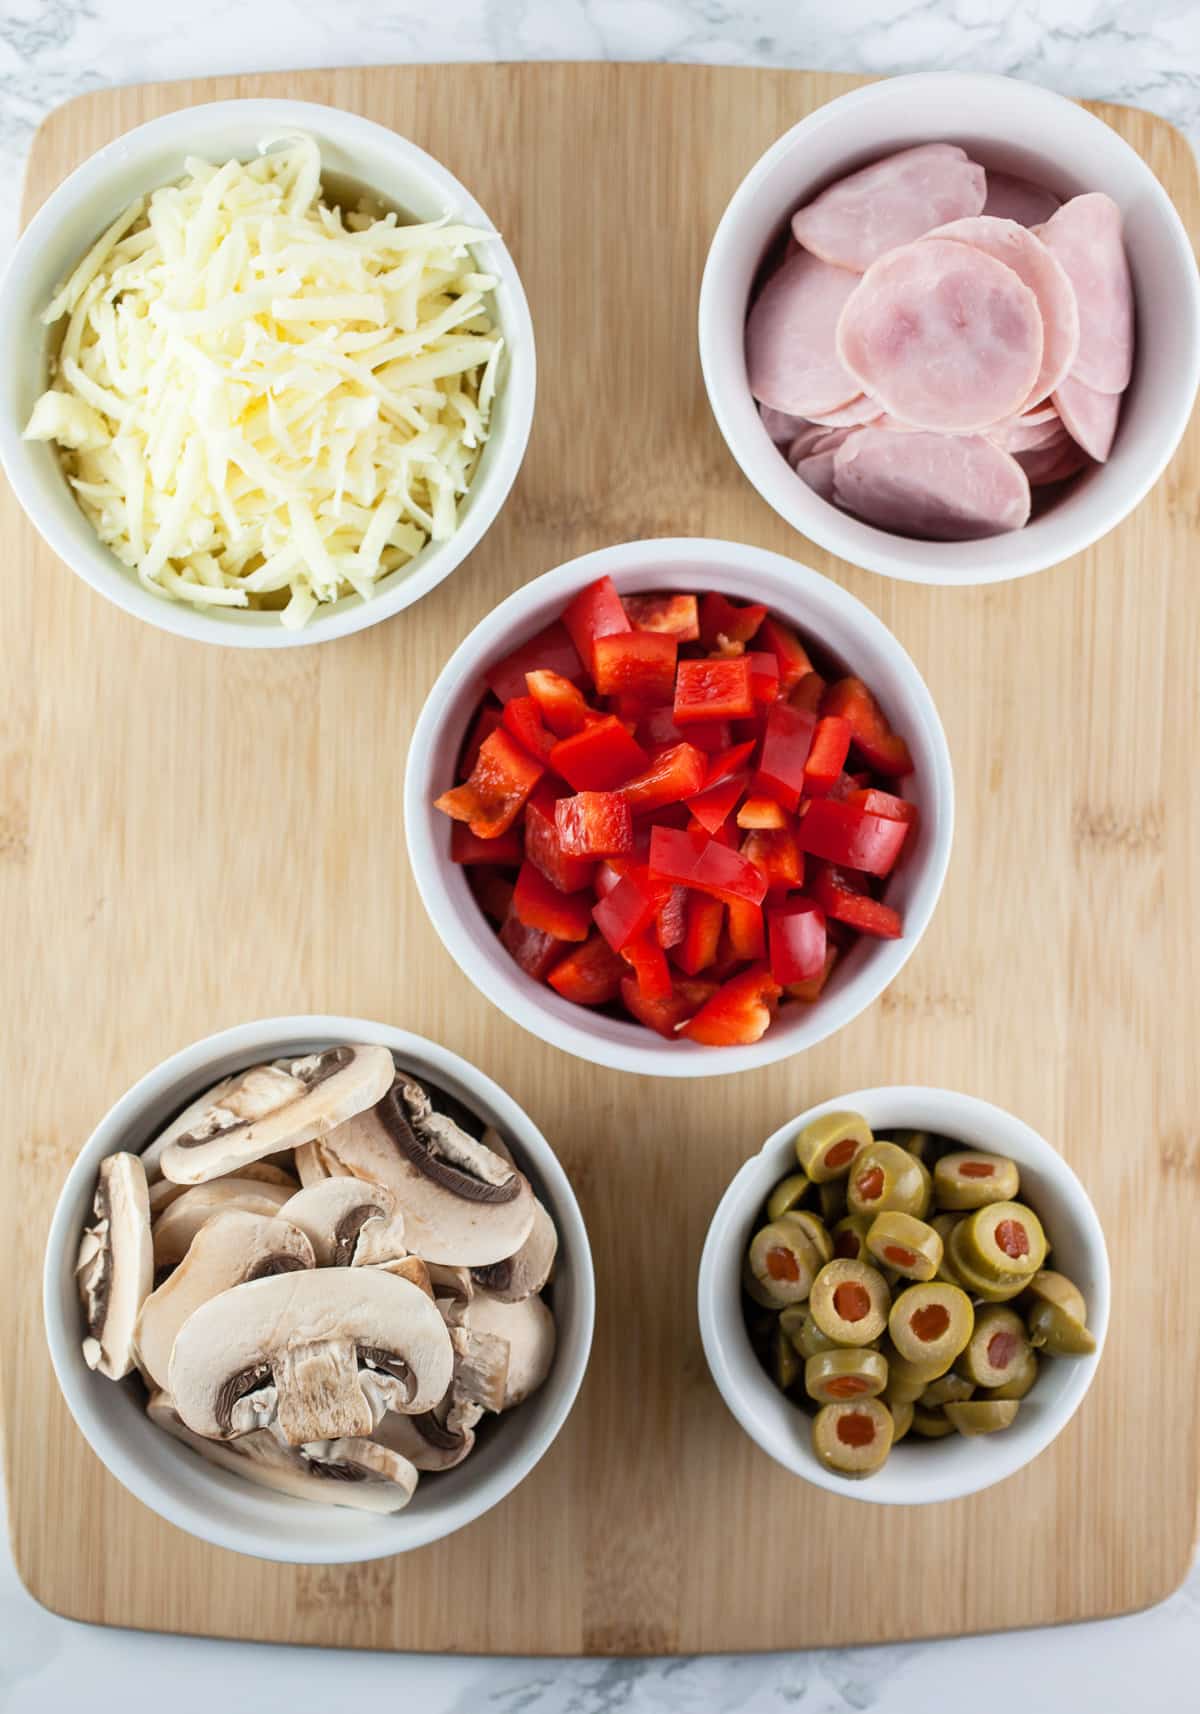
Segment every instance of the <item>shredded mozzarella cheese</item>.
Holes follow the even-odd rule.
[[[492,235],[449,220],[411,225],[331,207],[321,200],[321,160],[311,136],[273,139],[251,163],[188,160],[184,180],[139,199],[102,235],[43,313],[47,325],[66,319],[49,390],[36,401],[26,438],[56,442],[70,485],[103,541],[158,594],[198,605],[276,609],[287,627],[303,626],[318,606],[353,592],[368,598],[381,579],[408,566],[428,541],[450,537],[486,440],[503,344],[487,301],[497,281],[481,271],[469,247]]]

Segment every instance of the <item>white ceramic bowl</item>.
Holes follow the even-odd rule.
[[[877,616],[839,586],[797,562],[750,546],[695,537],[624,543],[574,559],[521,588],[486,617],[458,647],[431,690],[411,740],[405,787],[405,821],[414,876],[434,926],[459,966],[494,1004],[542,1039],[593,1063],[650,1075],[691,1077],[734,1073],[780,1060],[818,1043],[858,1015],[884,990],[910,956],[930,920],[944,880],[953,833],[953,777],[948,747],[932,698],[913,661]],[[450,820],[434,807],[434,799],[451,784],[462,740],[485,688],[484,671],[558,616],[577,591],[608,574],[622,593],[640,590],[720,591],[735,598],[765,603],[868,682],[912,750],[915,771],[899,788],[920,806],[919,834],[888,886],[887,899],[904,913],[905,934],[897,941],[862,938],[838,963],[822,996],[810,1006],[788,1006],[756,1045],[712,1048],[684,1041],[668,1042],[642,1025],[610,1017],[567,1001],[520,971],[477,906],[461,868],[450,860]]]
[[[698,1286],[699,1325],[710,1371],[731,1413],[760,1447],[788,1470],[814,1484],[846,1498],[884,1504],[920,1504],[959,1498],[983,1490],[1029,1464],[1059,1435],[1081,1403],[1096,1372],[1108,1327],[1111,1275],[1103,1232],[1094,1208],[1078,1178],[1053,1148],[1025,1123],[994,1105],[952,1091],[923,1087],[893,1087],[858,1091],[826,1101],[783,1125],[737,1173],[714,1213],[701,1258]],[[929,1444],[906,1440],[896,1447],[879,1474],[854,1482],[827,1471],[812,1454],[809,1416],[779,1391],[756,1358],[745,1327],[740,1280],[742,1260],[770,1189],[795,1166],[793,1142],[798,1130],[823,1113],[844,1109],[858,1111],[878,1132],[897,1127],[931,1130],[961,1141],[963,1146],[1004,1154],[1018,1162],[1022,1195],[1040,1216],[1053,1246],[1052,1265],[1076,1281],[1084,1295],[1098,1350],[1090,1357],[1045,1359],[1034,1390],[1022,1402],[1015,1424],[1000,1435],[971,1438],[955,1436]]]
[[[41,311],[99,234],[139,195],[182,177],[186,156],[251,159],[263,139],[302,129],[317,138],[326,172],[360,185],[419,221],[449,214],[491,230],[494,223],[460,182],[426,152],[389,129],[353,114],[307,102],[256,98],[185,108],[138,127],[97,152],[53,192],[23,232],[0,288],[0,459],[20,503],[49,546],[69,568],[120,607],[157,627],[196,640],[246,647],[285,648],[326,641],[369,627],[410,605],[439,584],[475,547],[502,507],[522,461],[531,425],[535,391],[535,348],[530,313],[515,263],[499,235],[476,247],[481,263],[498,278],[493,307],[507,347],[489,440],[461,509],[459,527],[446,542],[427,545],[410,565],[382,580],[370,601],[353,595],[319,607],[302,630],[284,629],[277,613],[219,609],[204,611],[150,592],[103,544],[71,495],[53,446],[21,439],[35,401],[46,385],[51,333],[40,322]]]
[[[797,531],[847,560],[893,578],[940,584],[978,584],[1025,575],[1077,554],[1120,522],[1141,500],[1167,465],[1187,424],[1200,378],[1200,279],[1187,233],[1165,190],[1145,162],[1113,129],[1072,101],[1031,84],[998,76],[930,72],[888,79],[858,89],[823,106],[782,136],[752,168],[731,199],[711,244],[699,300],[700,355],[710,403],[724,438],[743,471],[765,500]],[[763,428],[745,376],[744,327],[755,272],[796,209],[832,180],[897,149],[936,139],[957,142],[984,165],[1040,181],[1064,198],[1085,191],[1105,191],[1121,206],[1137,304],[1137,358],[1109,463],[1079,478],[1046,512],[1021,531],[971,543],[909,541],[861,522],[818,497],[794,474]]]
[[[523,1110],[490,1079],[452,1052],[414,1034],[359,1019],[325,1016],[266,1019],[218,1033],[177,1053],[143,1077],[108,1112],[79,1153],[60,1195],[49,1233],[44,1274],[44,1315],[50,1354],[63,1395],[84,1438],[112,1474],[141,1501],[169,1522],[214,1545],[270,1560],[309,1564],[364,1561],[406,1551],[446,1537],[491,1509],[526,1477],[554,1441],[576,1398],[590,1353],[594,1312],[594,1273],[586,1229],[572,1188],[550,1145]],[[81,1320],[73,1273],[79,1234],[90,1211],[99,1162],[117,1149],[139,1151],[168,1120],[205,1087],[247,1064],[305,1053],[337,1041],[381,1043],[500,1129],[555,1221],[561,1242],[550,1297],[557,1324],[557,1351],[548,1380],[529,1401],[489,1426],[469,1460],[453,1471],[422,1477],[410,1506],[389,1516],[306,1502],[255,1486],[206,1462],[147,1419],[137,1377],[117,1384],[87,1369],[81,1353]]]

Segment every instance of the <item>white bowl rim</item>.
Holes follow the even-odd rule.
[[[21,427],[0,413],[0,463],[26,516],[64,566],[125,612],[171,634],[219,646],[256,649],[296,648],[333,640],[367,629],[414,604],[449,576],[473,550],[502,511],[524,458],[532,425],[536,391],[536,348],[531,314],[518,268],[495,224],[468,189],[432,155],[396,131],[356,113],[319,103],[283,98],[253,97],[192,104],[136,126],[97,150],[50,193],[21,233],[0,283],[0,362],[19,333],[10,300],[22,275],[31,269],[45,239],[71,211],[103,189],[112,166],[123,162],[130,151],[183,145],[198,116],[262,125],[264,132],[298,127],[390,150],[468,221],[488,228],[488,259],[506,300],[510,355],[515,344],[522,350],[519,364],[510,363],[504,382],[505,422],[493,441],[496,451],[486,473],[486,486],[449,539],[423,547],[414,573],[399,576],[367,601],[351,594],[315,613],[306,626],[293,632],[278,624],[238,624],[239,613],[226,614],[220,622],[185,602],[168,600],[143,588],[135,574],[120,566],[98,537],[86,559],[80,556],[60,519],[72,498],[64,492],[63,504],[44,505],[28,467]]]
[[[51,1359],[62,1396],[85,1442],[116,1479],[143,1504],[184,1531],[215,1546],[280,1563],[347,1563],[397,1555],[445,1538],[491,1510],[517,1487],[551,1448],[574,1405],[590,1358],[595,1316],[595,1274],[587,1230],[570,1179],[549,1142],[520,1105],[482,1070],[451,1050],[413,1032],[361,1018],[314,1014],[263,1018],[218,1031],[179,1050],[146,1072],[114,1103],[79,1150],[60,1191],[47,1237],[43,1273],[43,1319]],[[196,1076],[221,1057],[245,1056],[249,1064],[264,1044],[292,1038],[297,1042],[354,1041],[379,1043],[402,1055],[410,1054],[475,1092],[499,1117],[552,1202],[561,1243],[571,1256],[579,1335],[573,1349],[560,1346],[552,1379],[557,1397],[541,1433],[504,1464],[483,1493],[466,1500],[449,1498],[398,1546],[385,1527],[391,1519],[370,1513],[339,1513],[362,1522],[361,1539],[348,1546],[322,1540],[323,1507],[295,1500],[297,1520],[313,1519],[295,1552],[267,1551],[256,1530],[229,1528],[146,1472],[93,1400],[93,1388],[115,1384],[89,1372],[81,1377],[67,1356],[79,1348],[79,1325],[68,1326],[60,1308],[61,1272],[79,1239],[71,1208],[83,1182],[93,1184],[99,1161],[119,1148],[122,1136],[149,1100]]]
[[[799,561],[752,545],[704,537],[666,537],[616,543],[572,558],[522,586],[487,614],[455,650],[430,690],[413,731],[406,768],[404,814],[410,863],[425,909],[450,955],[480,991],[535,1036],[588,1062],[642,1075],[685,1077],[729,1075],[781,1061],[826,1039],[874,1003],[913,954],[935,911],[949,863],[954,827],[954,783],[950,752],[933,698],[912,658],[878,615],[843,587]],[[817,1003],[812,1012],[813,1028],[800,1045],[772,1026],[755,1045],[714,1048],[663,1041],[641,1026],[632,1026],[645,1041],[616,1044],[601,1039],[586,1023],[587,1011],[530,982],[517,967],[488,970],[486,983],[474,950],[476,941],[446,895],[442,875],[449,862],[436,848],[431,834],[434,812],[421,796],[418,765],[432,749],[441,723],[442,706],[459,680],[477,673],[477,663],[510,636],[512,648],[534,629],[525,612],[550,594],[566,596],[601,576],[628,569],[646,572],[646,587],[654,587],[654,575],[682,556],[699,568],[728,571],[753,570],[787,583],[799,602],[806,598],[840,615],[894,660],[934,752],[935,769],[928,786],[940,804],[936,842],[929,856],[920,908],[909,905],[902,939],[879,942],[871,963],[850,984],[851,1004],[840,1005],[841,995]],[[797,617],[781,599],[775,607],[812,636],[821,639],[820,621]],[[490,985],[498,979],[504,989],[499,997]],[[884,972],[868,980],[868,969]]]
[[[924,1505],[981,1493],[1028,1466],[1053,1443],[1078,1410],[1091,1385],[1102,1356],[1110,1320],[1111,1271],[1104,1231],[1091,1199],[1075,1171],[1050,1143],[1021,1118],[994,1103],[938,1085],[890,1085],[863,1089],[830,1097],[783,1123],[737,1171],[719,1201],[706,1233],[697,1279],[697,1304],[702,1343],[711,1376],[733,1418],[764,1452],[792,1474],[841,1498],[881,1505]],[[812,1455],[807,1438],[797,1437],[792,1461],[785,1461],[757,1424],[732,1369],[729,1348],[715,1319],[713,1304],[729,1290],[729,1279],[721,1274],[724,1250],[732,1228],[761,1204],[769,1184],[758,1194],[754,1188],[765,1167],[779,1155],[781,1172],[794,1157],[791,1146],[797,1130],[823,1114],[844,1109],[864,1112],[875,1130],[910,1124],[956,1137],[959,1129],[1003,1131],[1013,1156],[1053,1181],[1072,1211],[1072,1220],[1095,1271],[1095,1285],[1089,1299],[1089,1327],[1097,1343],[1093,1355],[1070,1360],[1069,1386],[1060,1405],[1031,1449],[1017,1455],[1004,1436],[988,1442],[994,1460],[984,1481],[955,1483],[929,1459],[930,1475],[920,1492],[896,1496],[885,1480],[887,1472],[862,1482],[850,1482],[823,1468]],[[896,1110],[927,1117],[870,1118]],[[740,1337],[749,1339],[742,1330],[740,1300],[736,1310]],[[763,1372],[764,1386],[774,1387]]]

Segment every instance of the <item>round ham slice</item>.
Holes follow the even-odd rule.
[[[1072,440],[1096,462],[1102,463],[1107,460],[1115,434],[1121,403],[1120,395],[1100,392],[1088,387],[1072,376],[1061,383],[1053,396],[1063,423]]]
[[[1067,435],[1062,442],[1056,445],[1023,451],[1013,455],[1024,472],[1031,487],[1044,487],[1067,479],[1077,474],[1091,463],[1081,448]]]
[[[861,387],[846,371],[837,356],[835,338],[839,316],[846,302],[859,283],[859,276],[800,251],[785,261],[769,279],[750,312],[746,328],[746,361],[750,390],[759,403],[801,418],[841,408],[859,395]]]
[[[843,365],[889,415],[934,432],[971,433],[1021,410],[1041,370],[1043,345],[1042,319],[1035,296],[1010,267],[974,247],[951,239],[929,238],[898,248],[872,265],[846,303],[837,327],[837,350]]]
[[[1073,197],[1035,232],[1058,259],[1075,289],[1080,315],[1080,341],[1071,373],[1072,378],[1099,392],[1119,394],[1128,384],[1131,375],[1134,339],[1132,286],[1122,235],[1122,217],[1116,202],[1099,192]]]
[[[830,450],[809,455],[794,466],[796,475],[824,500],[832,503],[834,499],[834,473],[835,453]]]
[[[1056,410],[1051,412],[1047,419],[1032,424],[1024,417],[1010,418],[1005,422],[994,426],[987,431],[988,438],[1004,450],[1013,453],[1059,442],[1068,437]]]
[[[854,431],[834,455],[835,501],[866,521],[895,534],[930,540],[974,540],[1019,529],[1027,522],[1030,510],[1029,482],[1017,461],[983,437],[919,433],[903,434],[867,427]]]
[[[1032,227],[1048,220],[1060,205],[1058,197],[1044,187],[1022,178],[1002,172],[988,169],[986,175],[986,200],[982,211],[984,215],[1011,220],[1025,227]]]
[[[806,426],[807,419],[772,409],[769,405],[759,405],[759,414],[764,426],[774,444],[785,446]]]
[[[1010,267],[1035,296],[1043,322],[1043,350],[1041,368],[1025,406],[1031,409],[1049,396],[1069,371],[1079,349],[1080,321],[1073,285],[1061,265],[1040,238],[1015,221],[985,215],[957,221],[936,229],[929,239],[940,237],[966,243]]]
[[[858,426],[877,419],[881,414],[881,408],[875,400],[864,394],[837,411],[822,414],[809,419],[830,428]]]
[[[792,235],[808,250],[829,263],[862,272],[886,252],[950,220],[982,212],[986,196],[985,171],[957,145],[938,143],[918,146],[896,153],[834,183],[792,217]]]

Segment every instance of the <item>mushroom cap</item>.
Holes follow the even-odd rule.
[[[189,1131],[230,1088],[237,1078],[228,1075],[193,1099],[141,1152],[141,1158],[149,1182],[154,1183],[162,1177],[161,1158],[166,1148],[178,1137]]]
[[[317,1139],[378,1100],[391,1084],[395,1069],[388,1049],[372,1045],[339,1045],[288,1062],[254,1066],[238,1074],[187,1129],[179,1130],[161,1150],[161,1171],[176,1182],[196,1184],[236,1171],[237,1166]]]
[[[521,1403],[543,1384],[552,1366],[556,1345],[556,1328],[553,1316],[544,1301],[538,1295],[509,1303],[486,1291],[477,1289],[467,1312],[467,1327],[476,1334],[490,1334],[509,1343],[509,1361],[505,1392],[501,1408],[507,1410]]]
[[[451,1427],[442,1420],[444,1413],[441,1409],[415,1415],[405,1415],[389,1411],[376,1427],[373,1438],[377,1443],[409,1461],[418,1471],[431,1472],[448,1470],[462,1463],[475,1447],[474,1426]]]
[[[140,1369],[156,1387],[167,1388],[171,1352],[179,1329],[196,1309],[220,1293],[247,1281],[316,1266],[312,1243],[299,1227],[285,1220],[237,1210],[212,1216],[194,1237],[181,1264],[142,1304],[133,1339]]]
[[[232,1177],[212,1183],[189,1187],[163,1211],[153,1225],[154,1266],[157,1270],[181,1262],[198,1232],[215,1215],[235,1210],[271,1217],[277,1215],[293,1194],[285,1187],[254,1180]]]
[[[85,1319],[83,1355],[89,1367],[112,1379],[122,1379],[134,1366],[134,1329],[139,1311],[152,1290],[154,1268],[147,1181],[140,1157],[121,1151],[101,1161],[94,1198],[92,1221],[82,1233],[76,1267],[76,1279]]]
[[[169,1365],[169,1387],[182,1420],[196,1432],[218,1440],[236,1437],[235,1408],[243,1399],[275,1388],[278,1397],[271,1407],[285,1438],[294,1445],[309,1440],[343,1437],[342,1423],[356,1423],[355,1434],[370,1435],[375,1416],[358,1380],[359,1365],[366,1363],[402,1382],[404,1412],[426,1411],[444,1395],[452,1377],[453,1353],[448,1332],[434,1303],[416,1284],[377,1268],[330,1268],[275,1276],[232,1287],[196,1309],[177,1334]]]
[[[514,1302],[541,1292],[549,1280],[557,1254],[558,1236],[552,1219],[542,1203],[534,1197],[535,1217],[530,1234],[520,1248],[511,1257],[472,1270],[472,1276],[475,1283],[503,1301]]]
[[[394,1209],[394,1198],[387,1188],[348,1177],[322,1179],[296,1192],[280,1210],[281,1216],[298,1226],[309,1236],[319,1267],[348,1266],[354,1258],[361,1234],[367,1226],[383,1228],[389,1225]]]

